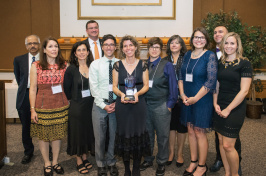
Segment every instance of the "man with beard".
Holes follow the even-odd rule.
[[[16,80],[18,84],[18,88],[16,106],[18,113],[22,126],[22,141],[24,148],[24,157],[23,157],[21,162],[22,164],[26,164],[30,162],[33,155],[34,150],[34,146],[32,142],[32,138],[30,136],[31,113],[30,111],[29,94],[30,80],[29,75],[31,64],[35,61],[39,60],[40,38],[36,35],[31,35],[26,37],[25,42],[26,48],[29,52],[29,53],[19,56],[15,57],[13,64],[14,66],[14,72]]]

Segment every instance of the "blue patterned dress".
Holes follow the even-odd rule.
[[[191,51],[189,51],[185,54],[184,59],[179,75],[179,79],[183,81],[184,92],[187,97],[194,97],[202,87],[210,91],[206,95],[202,97],[199,101],[192,105],[188,106],[182,104],[181,113],[181,123],[186,126],[189,125],[194,128],[205,131],[209,131],[212,127],[213,105],[213,97],[212,93],[215,91],[217,79],[218,61],[215,56],[215,54],[211,51],[206,51],[202,56],[197,59],[191,59]],[[186,72],[189,74],[193,74],[193,82],[186,81]],[[193,68],[193,72],[192,71]]]

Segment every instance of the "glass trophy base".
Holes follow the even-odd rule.
[[[126,101],[135,101],[135,99],[134,95],[126,95],[124,99]]]

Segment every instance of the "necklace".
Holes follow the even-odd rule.
[[[135,64],[136,63],[136,59],[135,57],[135,62],[131,64],[128,63],[125,57],[125,63],[129,66],[131,66]]]
[[[195,51],[192,52],[192,56],[195,58],[199,56],[204,50],[202,51],[198,54],[197,55],[193,53],[195,53]]]
[[[229,66],[233,65],[233,67],[236,62],[237,62],[235,58],[234,60],[230,61],[223,60],[222,63],[225,67],[225,69]]]

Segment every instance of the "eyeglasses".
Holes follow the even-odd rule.
[[[202,41],[200,40],[204,41],[205,39],[205,37],[203,35],[202,37],[194,36],[193,40],[198,40]]]
[[[112,43],[113,44],[103,44],[104,47],[114,47],[116,45]]]
[[[152,46],[148,49],[155,50],[160,50],[160,47],[155,46],[157,47]]]
[[[98,27],[90,27],[88,28],[89,30],[96,29],[96,30],[100,28]]]
[[[28,43],[25,45],[32,46],[30,45],[35,45],[35,46],[39,44],[38,42],[31,42],[33,43]]]

